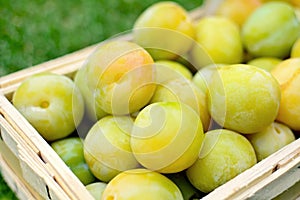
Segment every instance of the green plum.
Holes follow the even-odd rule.
[[[63,75],[53,74],[55,73],[42,73],[31,76],[22,82],[20,86],[16,90],[13,95],[12,103],[24,116],[43,137],[46,141],[52,141],[66,137],[71,134],[82,120],[84,112],[84,101],[80,91],[71,79]]]
[[[190,80],[190,78],[191,80],[193,75],[192,74],[190,70],[182,64],[178,62],[170,60],[158,60],[154,62],[159,66],[156,67],[160,67],[160,65],[167,67],[174,70],[179,73],[186,78]],[[168,76],[168,72],[167,70],[164,72],[159,72],[161,73],[165,73],[166,76]],[[178,75],[177,76],[178,78]]]
[[[225,183],[239,174],[248,169],[257,163],[255,152],[251,144],[245,137],[238,133],[230,130],[222,129],[215,129],[205,133],[205,136],[200,154],[197,160],[191,167],[187,169],[186,173],[189,180],[196,188],[205,193],[211,192],[212,191],[219,186]]]
[[[208,86],[209,90],[208,93],[208,109],[211,116],[220,126],[245,134],[249,134],[261,131],[272,123],[276,119],[280,105],[281,91],[279,84],[275,78],[268,72],[255,66],[244,64],[236,64],[232,65],[227,65],[220,68],[214,72]]]
[[[78,137],[70,137],[72,138],[67,138],[61,139],[50,144],[53,149],[60,157],[66,164],[71,170],[79,179],[84,185],[90,184],[96,180],[92,173],[91,173],[87,164],[85,161],[83,151],[83,145],[81,139]]]
[[[208,89],[208,84],[214,71],[216,71],[218,67],[221,67],[225,65],[226,64],[211,64],[209,65],[204,67],[197,71],[197,73],[193,76],[192,81],[196,87],[197,86],[205,95],[207,93]]]
[[[136,19],[133,30],[133,41],[147,49],[155,60],[164,59],[173,59],[186,53],[191,48],[195,36],[195,32],[194,27],[192,21],[188,15],[187,11],[180,5],[174,2],[168,1],[156,3],[149,7]]]
[[[197,112],[200,117],[204,130],[207,130],[210,124],[210,117],[208,111],[206,95],[200,90],[189,80],[182,77],[175,79],[171,80],[158,84],[157,88],[150,102],[150,103],[161,102],[179,102],[184,103],[189,106],[195,111]]]
[[[159,173],[145,169],[133,169],[122,172],[109,182],[106,188],[103,193],[101,200],[112,200],[116,199],[121,200],[136,200],[140,199],[147,200],[184,200],[181,192],[174,182],[169,179],[163,175]]]
[[[282,59],[287,57],[290,53],[292,46],[296,40],[299,36],[300,32],[300,25],[299,21],[296,16],[294,8],[289,4],[285,2],[279,2],[276,1],[263,4],[252,13],[248,18],[244,24],[242,28],[242,39],[246,49],[249,53],[256,57],[276,57]]]
[[[215,63],[234,64],[242,62],[243,58],[243,46],[238,26],[231,20],[225,17],[217,16],[207,16],[202,18],[196,22],[196,43],[191,51],[191,60],[195,66],[198,70],[205,66]]]
[[[85,104],[86,111],[88,118],[94,121],[96,121],[106,115],[108,114],[100,108],[98,106],[96,110],[95,98],[93,96],[93,91],[89,89],[87,82],[86,70],[87,68],[85,67],[81,67],[77,72],[74,78],[74,82],[79,89],[83,97]]]
[[[241,27],[252,12],[262,4],[261,1],[262,0],[225,0],[221,1],[216,10],[216,15],[224,16],[232,20],[236,23]]]
[[[131,145],[132,151],[138,162],[146,168],[163,173],[175,173],[186,169],[194,163],[200,150],[204,136],[202,124],[199,115],[190,107],[185,104],[177,102],[157,102],[149,105],[140,111],[135,120],[131,136]]]
[[[290,56],[292,58],[296,58],[298,57],[299,59],[300,55],[300,35],[299,37],[295,42],[292,47],[291,53]]]
[[[155,68],[153,65],[154,61],[148,52],[140,46],[132,42],[121,40],[108,40],[108,41],[101,43],[93,54],[88,57],[83,67],[86,67],[85,77],[87,86],[95,99],[95,105],[96,113],[103,111],[109,114],[118,115],[125,115],[138,111],[149,102],[156,88],[155,79]]]
[[[102,182],[93,182],[95,183],[91,183],[85,186],[86,188],[91,194],[94,198],[96,200],[100,200],[102,197],[102,195],[107,185],[106,183]]]
[[[267,157],[278,150],[295,140],[295,136],[291,129],[287,126],[281,123],[275,122],[263,130],[257,133],[251,134],[246,136],[251,143],[255,150],[258,161],[260,161]]]
[[[130,145],[130,135],[133,123],[133,119],[128,116],[113,116],[109,115],[102,118],[96,123],[92,127],[89,131],[85,139],[84,144],[84,156],[87,163],[92,173],[100,180],[106,182],[110,181],[114,177],[121,172],[130,169],[136,168],[140,166],[133,154]]]
[[[165,176],[175,183],[180,190],[183,196],[184,200],[199,199],[200,199],[205,196],[205,194],[201,192],[192,185],[186,176],[186,175],[185,171],[182,171],[182,172],[170,174],[165,174]]]
[[[269,72],[271,72],[272,69],[281,62],[282,62],[282,59],[281,59],[274,57],[258,57],[260,58],[255,58],[247,62],[247,64],[255,66],[263,69]]]

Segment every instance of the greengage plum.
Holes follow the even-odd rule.
[[[220,68],[213,73],[209,86],[208,103],[209,112],[213,119],[222,127],[246,134],[254,133],[262,130],[274,121],[278,113],[280,102],[281,93],[279,84],[275,78],[268,72],[255,66],[244,64],[235,64],[233,65],[227,65]]]
[[[295,137],[291,129],[287,126],[281,123],[275,122],[263,130],[257,133],[246,135],[246,136],[251,143],[254,148],[255,152],[256,152],[257,160],[260,161],[267,157],[278,150],[295,140]]]
[[[299,36],[300,32],[300,25],[299,21],[296,16],[294,8],[290,4],[283,2],[279,2],[275,1],[263,4],[252,13],[248,18],[244,24],[242,28],[242,39],[246,49],[251,54],[256,57],[277,57],[281,59],[286,58],[290,53],[293,44]]]
[[[101,200],[102,196],[103,193],[107,185],[106,183],[102,182],[93,182],[95,183],[91,183],[85,186],[86,188],[94,198],[96,200]]]
[[[258,57],[260,58],[255,58],[247,62],[247,64],[255,66],[263,69],[269,72],[278,64],[282,61],[281,59],[274,57]]]
[[[290,57],[293,58],[295,58],[300,57],[300,36],[295,42],[292,47],[291,53]]]
[[[281,91],[281,98],[279,110],[276,120],[285,124],[292,129],[298,131],[300,130],[300,92],[299,94],[300,88],[300,58],[291,58],[285,60],[276,66],[271,72],[273,76],[277,79],[280,85]]]
[[[82,95],[77,87],[71,79],[65,76],[52,73],[42,73],[31,76],[22,82],[20,86],[16,90],[13,95],[12,103],[17,109],[32,125],[41,135],[46,141],[52,141],[66,137],[72,133],[83,118],[84,110],[84,103]]]
[[[92,173],[90,171],[88,166],[85,161],[83,153],[83,143],[79,137],[73,137],[69,138],[64,138],[51,143],[51,146],[53,149],[60,157],[71,170],[79,179],[84,185],[90,184],[96,180]]]
[[[225,65],[226,64],[213,64],[206,66],[197,71],[197,72],[193,77],[192,82],[205,94],[207,93],[208,88],[208,84],[214,71],[216,71],[218,67],[221,67]]]
[[[177,102],[158,102],[150,104],[140,111],[135,120],[131,138],[131,147],[134,155],[140,164],[149,169],[164,173],[175,173],[183,170],[191,166],[196,159],[201,147],[202,141],[204,136],[202,124],[199,115],[191,108],[185,104]]]
[[[184,103],[189,106],[195,111],[197,112],[200,117],[204,130],[208,129],[210,122],[210,117],[208,112],[206,95],[199,89],[189,80],[182,76],[175,79],[172,79],[162,83],[158,84],[157,88],[150,102],[150,103],[161,102],[179,102]]]
[[[225,17],[217,16],[207,16],[202,18],[196,22],[196,43],[191,51],[192,60],[196,68],[199,69],[205,66],[215,63],[233,64],[242,62],[243,58],[243,46],[240,35],[240,31],[237,25],[231,20]]]
[[[86,69],[88,68],[84,67],[81,67],[77,72],[74,78],[74,82],[79,89],[83,97],[85,104],[85,109],[90,120],[96,121],[106,115],[108,114],[101,109],[98,106],[96,110],[95,98],[94,98],[92,90],[89,89],[87,82]]]
[[[188,15],[187,11],[180,5],[174,2],[168,1],[156,3],[149,7],[139,16],[135,22],[133,32],[133,41],[147,49],[155,60],[164,59],[173,59],[179,56],[183,55],[191,48],[195,35],[195,30],[192,21]]]
[[[257,160],[256,157],[255,152],[251,144],[245,137],[238,133],[230,130],[222,129],[216,129],[205,133],[205,136],[200,154],[197,160],[191,167],[187,169],[186,173],[189,180],[195,187],[201,191],[206,193],[210,192],[219,186],[225,183],[239,174],[256,164]]]
[[[140,199],[147,200],[183,200],[183,197],[178,187],[169,179],[163,175],[159,173],[145,169],[133,169],[122,172],[109,182],[106,188],[103,193],[101,200],[136,200]]]
[[[123,115],[135,112],[145,106],[150,100],[155,90],[156,86],[154,82],[155,78],[155,69],[153,65],[154,61],[147,51],[135,43],[126,41],[114,40],[116,41],[108,41],[101,44],[99,46],[93,54],[89,57],[83,67],[87,67],[85,74],[88,86],[95,99],[96,113],[98,113],[98,109],[102,110],[107,113],[115,115]]]
[[[190,70],[182,64],[178,62],[170,60],[156,60],[155,63],[157,67],[166,67],[176,71],[175,72],[174,73],[168,71],[169,70],[162,70],[158,73],[164,73],[164,76],[169,76],[171,73],[176,75],[171,75],[175,77],[174,78],[180,77],[180,75],[181,75],[187,79],[191,80],[193,75],[192,74]],[[174,74],[176,72],[181,73],[179,74]]]
[[[300,4],[299,0],[259,0],[263,3],[264,3],[272,1],[280,1],[288,3],[294,6],[300,6]]]
[[[100,180],[106,182],[110,181],[114,177],[121,172],[130,169],[136,168],[140,166],[133,154],[130,145],[131,132],[133,121],[132,117],[126,116],[113,116],[109,115],[100,119],[89,131],[85,139],[84,144],[84,156],[87,163],[92,173]]]
[[[223,0],[220,4],[216,11],[216,15],[224,16],[230,19],[236,23],[241,27],[246,19],[247,19],[252,12],[261,5],[261,1],[259,0]]]
[[[200,199],[205,196],[205,194],[201,192],[192,185],[186,176],[186,175],[185,171],[182,171],[182,172],[170,174],[165,174],[165,176],[175,183],[180,190],[184,199],[184,200],[199,199]]]

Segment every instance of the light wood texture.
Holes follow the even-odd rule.
[[[24,200],[28,199],[32,200],[37,199],[42,199],[42,197],[24,180],[18,158],[14,156],[14,155],[2,140],[0,140],[0,165],[1,173],[4,179],[12,190],[13,190],[15,194],[20,200]]]

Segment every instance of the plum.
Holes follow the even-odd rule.
[[[236,176],[257,163],[255,152],[251,144],[245,137],[238,133],[230,130],[222,129],[215,129],[217,130],[212,130],[205,133],[205,136],[200,154],[197,160],[191,167],[187,169],[186,173],[189,180],[196,188],[205,193],[210,192],[219,186],[225,183]]]

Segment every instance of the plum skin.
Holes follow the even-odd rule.
[[[208,99],[208,103],[209,111],[213,119],[222,127],[236,131],[240,133],[249,134],[260,131],[272,123],[276,118],[280,106],[281,92],[279,84],[275,78],[268,72],[257,67],[245,64],[237,64],[233,65],[227,65],[220,68],[214,72],[208,86],[209,90]]]
[[[263,4],[258,8],[251,14],[243,25],[241,34],[244,45],[248,52],[252,55],[256,57],[276,57],[282,59],[288,56],[293,44],[299,36],[300,29],[300,25],[299,21],[296,16],[295,12],[292,6],[287,3],[283,2],[269,2],[264,4]]]
[[[169,179],[163,175],[157,172],[146,169],[134,169],[128,170],[123,172],[118,175],[108,183],[106,188],[103,193],[101,200],[105,200],[116,199],[120,200],[133,199],[141,199],[150,200],[154,199],[159,200],[183,200],[183,196],[182,196],[181,192],[174,182]]]
[[[140,166],[133,154],[130,145],[130,133],[132,128],[133,118],[126,116],[115,116],[109,115],[102,118],[92,126],[87,135],[84,142],[84,156],[87,163],[92,173],[101,181],[108,182],[114,177],[121,172],[130,169],[136,168]]]
[[[257,133],[246,135],[247,138],[251,143],[255,150],[258,162],[259,161],[260,161],[267,157],[278,150],[295,140],[295,137],[291,129],[287,126],[281,123],[275,122],[263,130]]]
[[[17,109],[33,126],[43,137],[46,141],[52,141],[66,137],[72,133],[83,118],[84,110],[84,103],[82,95],[77,87],[71,79],[65,76],[48,72],[34,75],[22,82],[13,95],[12,103]]]
[[[186,173],[188,178],[193,185],[202,192],[206,193],[210,192],[219,186],[225,183],[239,174],[256,164],[257,161],[255,152],[251,144],[245,137],[238,133],[230,130],[222,129],[217,129],[206,132],[204,140],[202,149],[199,156],[197,160],[191,167],[187,169]]]
[[[202,123],[198,114],[191,108],[184,103],[174,102],[157,102],[149,105],[140,112],[135,120],[131,138],[131,145],[132,151],[139,163],[146,168],[163,173],[175,173],[184,170],[193,164],[197,158],[204,136]]]
[[[51,146],[53,149],[65,163],[79,179],[84,185],[90,184],[96,180],[95,178],[89,169],[86,162],[85,161],[83,153],[83,143],[79,137],[71,137],[69,138],[64,138],[51,143]]]

